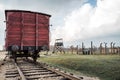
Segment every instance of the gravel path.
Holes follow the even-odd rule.
[[[5,66],[1,64],[4,64],[3,60],[5,57],[7,52],[0,52],[0,80],[4,80],[5,78],[4,74],[5,76]]]

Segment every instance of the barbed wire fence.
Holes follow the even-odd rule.
[[[109,43],[105,42],[99,43],[99,46],[98,43],[96,43],[92,41],[90,42],[90,46],[88,47],[87,48],[84,42],[79,43],[81,44],[74,45],[70,45],[66,47],[64,47],[65,54],[71,54],[86,55],[112,55],[116,54],[120,55],[120,46],[116,46],[116,43],[114,42]]]

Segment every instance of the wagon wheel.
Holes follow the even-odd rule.
[[[33,57],[33,61],[36,62],[37,61],[37,57]]]
[[[15,62],[17,62],[17,57],[16,52],[12,52],[12,55]]]
[[[38,53],[35,52],[32,57],[34,62],[36,62],[37,61]]]

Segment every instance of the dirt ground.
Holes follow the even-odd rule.
[[[4,59],[7,53],[8,52],[0,52],[0,61]]]

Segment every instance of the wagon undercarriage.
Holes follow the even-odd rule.
[[[23,58],[21,57],[26,57],[26,59],[29,57],[31,57],[35,63],[36,61],[39,56],[39,52],[36,51],[36,52],[29,53],[25,51],[26,52],[17,52],[19,51],[16,52],[12,51],[8,51],[8,56],[9,54],[10,58],[13,58],[16,63],[17,61],[18,56],[19,57]]]

